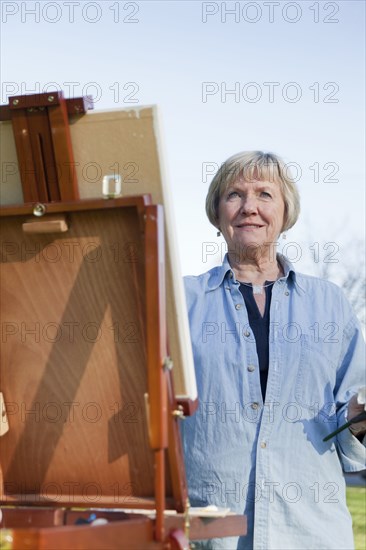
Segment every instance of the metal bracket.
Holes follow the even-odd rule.
[[[165,357],[163,365],[164,370],[169,370],[170,372],[173,368],[174,366],[173,359],[172,361],[171,357],[167,356],[168,357]]]
[[[174,409],[172,412],[173,417],[184,419],[185,418],[184,411],[182,405],[178,405],[177,409]]]
[[[190,514],[189,516],[190,510],[190,502],[188,498],[187,497],[185,505],[184,518],[184,532],[185,536],[189,542],[190,530]]]

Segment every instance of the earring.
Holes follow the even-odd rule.
[[[219,229],[217,232],[217,237],[220,237],[221,236],[221,232]]]

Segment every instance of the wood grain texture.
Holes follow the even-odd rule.
[[[31,145],[33,157],[33,170],[36,175],[38,194],[37,200],[46,202],[51,201],[59,201],[61,197],[58,185],[58,180],[52,141],[52,132],[49,122],[48,110],[46,108],[43,112],[38,110],[32,112],[22,111],[27,117],[29,129],[29,140]],[[25,197],[30,182],[23,175],[22,179],[23,185],[23,192]],[[55,127],[54,131],[59,130]]]
[[[65,201],[70,200],[77,200],[79,197],[78,183],[76,173],[72,168],[67,171],[67,166],[72,167],[75,163],[70,131],[68,114],[67,109],[66,102],[62,95],[60,98],[60,104],[54,107],[48,108],[48,115],[52,138],[55,164],[57,171],[58,188],[60,199],[52,199]]]
[[[62,233],[68,231],[68,227],[67,222],[64,216],[46,216],[45,218],[41,219],[32,218],[22,224],[22,228],[24,233]]]
[[[36,494],[41,501],[80,503],[88,506],[101,505],[104,496],[118,506],[132,506],[139,498],[150,497],[154,489],[153,460],[148,441],[143,395],[147,389],[145,329],[144,324],[145,298],[144,257],[139,216],[136,208],[69,213],[69,232],[61,235],[27,235],[22,232],[23,216],[2,219],[1,311],[2,335],[1,364],[1,384],[7,406],[10,430],[1,440],[1,464],[6,494]]]
[[[145,515],[115,511],[97,510],[92,511],[97,518],[107,518],[108,524],[96,527],[74,525],[76,520],[82,518],[86,519],[90,517],[91,511],[74,510],[68,511],[32,510],[28,508],[15,511],[5,510],[6,522],[7,529],[12,530],[13,537],[17,544],[16,548],[22,549],[27,548],[61,549],[78,548],[86,550],[93,548],[100,550],[108,548],[122,550],[153,548],[166,549],[166,545],[153,542],[154,520]],[[229,515],[222,518],[208,518],[190,517],[190,541],[228,536],[240,536],[246,533],[247,524],[245,516]],[[166,515],[164,521],[167,541],[170,534],[177,531],[184,532],[185,519],[184,514]],[[28,520],[30,529],[20,529],[19,518]],[[26,546],[27,540],[32,542],[33,546]],[[66,527],[60,528],[62,520]]]

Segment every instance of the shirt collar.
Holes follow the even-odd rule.
[[[207,285],[209,290],[214,290],[218,288],[223,282],[225,278],[229,278],[236,282],[235,275],[230,265],[228,258],[228,254],[225,255],[222,265],[214,268],[210,270],[210,274]],[[290,281],[302,288],[299,283],[296,271],[290,261],[283,255],[278,253],[277,258],[284,272],[284,278],[290,282]]]
[[[277,256],[277,261],[280,263],[284,273],[284,277],[287,281],[292,283],[294,284],[299,288],[304,291],[304,289],[300,284],[298,275],[300,274],[295,270],[295,269],[292,263],[283,255],[279,253],[277,253],[276,258]]]
[[[226,276],[231,278],[231,279],[235,280],[235,275],[230,265],[227,253],[225,256],[222,265],[214,268],[210,270],[210,274],[207,285],[209,290],[214,290],[218,288],[223,282]]]

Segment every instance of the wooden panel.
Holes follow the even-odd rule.
[[[95,511],[95,516],[105,518],[111,523],[101,528],[74,525],[77,520],[90,517],[91,511],[72,511],[44,509],[21,508],[13,509],[4,508],[4,516],[1,525],[0,539],[3,543],[6,536],[14,539],[12,548],[22,550],[28,548],[32,550],[43,548],[48,550],[59,548],[63,550],[81,548],[85,549],[94,548],[100,549],[113,548],[147,548],[153,537],[153,522],[145,516],[120,512]],[[67,527],[63,528],[64,523]]]
[[[43,178],[37,179],[35,164],[36,159],[33,158],[34,151],[32,145],[32,139],[30,139],[30,135],[29,122],[23,111],[18,111],[13,114],[12,122],[12,126],[17,152],[17,156],[21,159],[17,164],[17,171],[22,179],[22,185],[24,200],[28,202],[35,200],[40,196],[45,201],[48,197]],[[2,168],[5,163],[5,170],[7,165],[7,158],[2,163]],[[8,178],[5,173],[5,180]]]
[[[16,550],[119,550],[163,550],[163,545],[153,541],[153,522],[146,517],[136,516],[136,518],[93,527],[87,526],[69,526],[41,529],[16,529],[7,531],[8,536],[12,537],[13,543],[11,549]]]
[[[39,515],[36,510],[26,512],[18,509],[9,519],[7,528],[15,543],[13,548],[23,550],[27,548],[34,550],[38,548],[66,550],[66,548],[95,549],[104,550],[109,548],[119,550],[165,548],[167,547],[153,542],[153,535],[154,521],[143,515],[118,512],[93,510],[87,511],[67,511],[65,521],[66,527],[60,528],[56,526],[52,528],[45,528],[49,523],[44,511]],[[220,537],[246,535],[246,516],[230,515],[223,518],[210,518],[190,517],[189,537],[191,541]],[[185,531],[185,516],[181,514],[165,516],[166,537],[175,530]],[[75,526],[75,520],[82,518],[87,519],[92,512],[97,517],[106,519],[109,523],[99,526]],[[19,529],[19,517],[25,518],[25,512],[30,520],[30,529]],[[42,526],[41,518],[44,519],[43,528],[35,529],[36,524]],[[17,511],[19,516],[16,520]]]
[[[79,198],[77,180],[74,170],[67,171],[61,164],[73,166],[74,162],[74,158],[68,121],[69,120],[66,103],[62,96],[60,100],[60,105],[54,107],[50,107],[48,111],[49,122],[51,127],[54,152],[54,157],[56,162],[58,183],[58,189],[61,201],[76,200]],[[58,200],[53,197],[52,200]],[[60,170],[57,168],[61,166]]]
[[[64,525],[65,509],[56,509],[46,508],[34,509],[30,507],[2,507],[1,509],[2,513],[2,519],[0,523],[1,529],[9,529],[29,527],[43,527],[60,526]]]
[[[93,99],[91,95],[87,95],[79,97],[75,98],[70,98],[66,99],[67,112],[69,116],[85,113],[88,110],[94,108],[94,104]],[[9,104],[7,105],[0,105],[0,121],[10,121],[12,118],[12,114],[14,111],[14,104],[11,108]],[[49,106],[51,102],[48,99],[51,94],[55,93],[57,102],[59,92],[48,92],[47,94],[43,94],[46,96],[46,101],[41,102],[43,106]],[[32,97],[39,97],[39,93]],[[19,108],[23,108],[23,104],[20,104]],[[36,99],[35,103],[40,103]],[[22,98],[22,96],[18,96],[18,97]],[[13,96],[12,100],[13,102],[14,98]],[[53,104],[56,102],[52,102]]]
[[[103,175],[120,173],[122,177],[122,196],[152,193],[153,203],[160,203],[164,205],[166,224],[166,235],[167,306],[169,345],[175,367],[173,371],[176,394],[195,400],[197,396],[185,301],[174,227],[174,219],[169,185],[164,168],[162,140],[159,131],[160,124],[157,109],[153,107],[142,107],[136,109],[90,112],[81,117],[71,117],[70,122],[70,130],[75,162],[75,166],[58,166],[59,171],[69,173],[71,169],[76,171],[81,198],[101,197]],[[22,201],[21,185],[15,150],[11,134],[11,122],[1,122],[0,129],[6,145],[2,145],[2,159],[6,162],[4,166],[5,174],[0,190],[2,204],[15,204]]]
[[[44,202],[60,200],[60,195],[58,185],[56,168],[48,117],[47,110],[42,111],[35,111],[28,113],[26,117],[29,128],[29,139],[33,155],[34,171],[36,178],[38,194],[37,199]],[[30,185],[28,178],[23,184],[23,193],[26,198]],[[13,113],[14,116],[19,113]]]
[[[143,396],[147,387],[145,336],[143,322],[145,306],[143,244],[137,208],[69,212],[68,232],[54,235],[23,233],[22,226],[28,216],[2,218],[1,223],[1,320],[2,332],[1,367],[1,388],[5,399],[10,429],[1,440],[1,465],[6,495],[23,494],[23,503],[35,499],[40,503],[47,502],[102,506],[104,494],[108,505],[134,507],[142,497],[151,497],[154,489],[152,452],[149,447]]]

